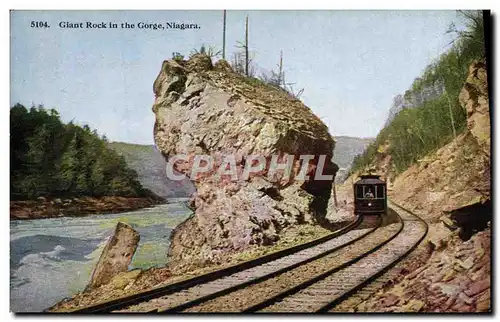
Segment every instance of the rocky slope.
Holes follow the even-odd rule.
[[[385,145],[379,147],[373,166],[389,180],[390,185],[389,197],[397,203],[415,212],[429,223],[429,232],[420,250],[422,255],[405,264],[392,283],[364,302],[352,309],[356,311],[405,311],[460,312],[489,311],[490,301],[491,226],[492,209],[491,205],[490,122],[486,66],[479,61],[470,66],[469,75],[459,97],[461,104],[467,112],[467,130],[451,142],[434,153],[428,155],[395,178],[391,172],[391,158]],[[353,183],[355,176],[351,176],[338,191]]]
[[[187,178],[179,181],[171,181],[166,175],[166,162],[162,155],[154,145],[147,145],[133,144],[121,142],[112,142],[108,145],[114,150],[124,157],[129,167],[136,171],[141,185],[150,190],[157,195],[164,198],[189,198],[195,191],[193,184]]]
[[[476,234],[472,238],[465,242],[455,235],[450,236],[445,247],[434,250],[430,256],[424,253],[399,270],[399,276],[393,280],[393,284],[387,285],[355,308],[354,311],[361,312],[484,312],[490,311],[491,281],[491,229],[488,228]]]
[[[468,119],[467,118],[468,129],[454,140],[440,149],[435,153],[424,158],[395,179],[393,189],[393,197],[395,201],[417,210],[425,210],[426,219],[435,219],[440,217],[443,211],[447,212],[490,199],[490,129],[488,91],[485,66],[481,63],[476,63],[470,66],[469,75],[460,95],[460,102],[467,111]]]
[[[252,245],[274,244],[283,228],[297,224],[315,224],[324,217],[331,190],[331,181],[306,180],[302,181],[295,178],[301,169],[300,155],[313,155],[314,159],[309,163],[308,174],[314,177],[321,155],[325,155],[323,174],[335,174],[338,167],[331,161],[334,142],[326,127],[306,106],[280,89],[267,86],[255,79],[246,78],[234,73],[226,61],[219,61],[213,66],[208,56],[196,55],[187,61],[165,61],[154,84],[155,102],[153,108],[156,118],[154,133],[156,145],[167,159],[180,154],[188,156],[188,161],[175,163],[176,170],[189,176],[197,188],[197,194],[193,201],[195,212],[193,216],[177,227],[172,236],[169,256],[173,266],[184,267],[200,264],[221,262],[230,254],[247,248]],[[217,179],[214,173],[226,155],[235,155],[234,164],[239,175],[243,172],[247,155],[263,157],[266,163],[265,168],[246,179],[231,180],[227,175]],[[292,176],[274,175],[269,176],[269,164],[273,155],[291,155],[295,157],[292,168]],[[202,154],[216,156],[215,167],[204,175],[190,176],[195,156]]]

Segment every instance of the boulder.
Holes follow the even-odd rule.
[[[305,223],[314,224],[323,219],[331,192],[332,180],[313,180],[320,163],[320,155],[325,156],[322,174],[334,176],[338,168],[332,161],[334,141],[325,125],[309,108],[283,90],[233,72],[225,61],[220,61],[213,66],[208,56],[196,55],[186,62],[165,61],[153,87],[156,99],[153,108],[156,119],[154,130],[155,143],[167,160],[176,155],[185,155],[187,160],[175,162],[174,169],[190,178],[197,189],[191,204],[195,210],[194,215],[175,229],[171,237],[169,256],[172,264],[184,262],[221,262],[230,254],[255,245],[269,244],[279,239],[279,234],[286,226]],[[250,155],[262,157],[264,168],[245,179],[241,176]],[[196,175],[192,173],[195,157],[203,154],[214,158],[209,171]],[[291,155],[293,159],[290,176],[268,171],[274,156],[282,164]],[[234,162],[229,165],[236,169],[236,179],[229,175],[217,177],[216,172],[227,156],[234,156]],[[296,179],[302,164],[300,155],[312,155],[305,180]]]
[[[95,288],[108,283],[119,273],[126,272],[135,252],[140,239],[139,233],[130,226],[124,223],[119,222],[116,227],[114,234],[110,239],[102,252],[98,262],[94,270],[89,283],[87,287],[88,289]]]

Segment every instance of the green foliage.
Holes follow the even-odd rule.
[[[172,55],[172,59],[178,62],[179,61],[180,61],[184,60],[184,56],[178,52],[173,52]]]
[[[216,47],[210,46],[207,51],[207,49],[204,44],[202,44],[199,50],[195,48],[191,51],[190,56],[191,57],[197,54],[201,54],[206,55],[212,59],[217,57],[221,55],[222,51],[220,50],[218,51],[214,48]]]
[[[57,112],[53,110],[45,110],[43,106],[33,107],[29,110],[17,103],[11,110],[10,116],[11,132],[10,140],[11,194],[11,199],[18,199],[35,198],[39,196],[102,196],[106,195],[137,196],[144,196],[146,192],[141,186],[137,179],[137,174],[128,168],[125,159],[109,148],[105,137],[101,137],[87,126],[80,127],[72,123],[66,124],[62,123]]]
[[[483,60],[485,54],[482,15],[481,11],[459,12],[466,21],[466,31],[457,31],[453,24],[448,31],[458,34],[452,46],[448,51],[441,55],[437,61],[427,66],[420,78],[416,78],[410,89],[405,92],[404,97],[407,99],[427,88],[435,86],[439,83],[443,84],[445,91],[441,96],[425,102],[416,108],[404,109],[395,116],[391,123],[381,130],[374,142],[368,146],[364,153],[355,157],[351,172],[364,169],[374,161],[379,146],[389,143],[389,149],[387,153],[391,155],[394,168],[397,174],[403,171],[424,156],[450,142],[453,138],[453,132],[460,133],[466,128],[466,111],[459,105],[458,97],[467,77],[469,65],[475,60]]]

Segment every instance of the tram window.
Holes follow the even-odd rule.
[[[359,185],[356,188],[356,198],[363,198],[364,194],[363,196],[363,186]]]
[[[366,185],[364,191],[364,198],[374,198],[375,196],[375,186],[371,185]]]
[[[381,198],[381,199],[385,198],[384,194],[385,196],[384,186],[377,186],[377,198]]]

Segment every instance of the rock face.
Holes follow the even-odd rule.
[[[93,288],[98,287],[109,282],[120,273],[126,272],[138,245],[140,238],[139,234],[131,227],[125,223],[119,222],[116,227],[114,234],[110,239],[104,249],[94,270],[89,284],[87,288]]]
[[[481,63],[473,63],[469,70],[469,75],[460,95],[460,102],[467,111],[468,129],[451,142],[433,153],[426,156],[395,178],[389,192],[390,198],[397,203],[413,211],[429,223],[429,231],[425,241],[416,251],[418,256],[407,262],[389,283],[353,309],[358,312],[486,312],[491,310],[490,300],[491,266],[491,223],[492,211],[490,189],[491,176],[490,169],[490,128],[488,91],[485,66]],[[389,144],[382,144],[378,149],[374,163],[378,171],[387,176],[390,172],[391,157],[387,152]],[[352,185],[353,176],[346,181],[344,185]]]
[[[492,231],[488,228],[475,235],[468,242],[463,242],[456,236],[451,237],[446,248],[433,253],[431,257],[421,267],[411,270],[406,270],[404,278],[392,285],[379,291],[362,304],[354,309],[358,312],[416,312],[420,311],[431,312],[487,312],[491,310],[490,296],[491,292],[491,248],[490,243]]]
[[[481,62],[476,62],[471,65],[469,69],[469,75],[459,97],[460,102],[467,112],[467,118],[468,129],[478,142],[484,152],[488,156],[490,156],[490,115],[488,91],[487,77],[487,73],[485,64]]]
[[[468,130],[460,135],[454,140],[440,149],[434,154],[427,156],[398,176],[394,182],[393,191],[393,197],[395,201],[416,211],[421,211],[423,216],[427,218],[439,218],[443,212],[451,212],[456,209],[467,208],[475,204],[484,204],[490,197],[490,183],[491,179],[490,166],[490,129],[488,88],[486,80],[486,69],[484,63],[476,62],[470,66],[468,77],[460,95],[460,102],[467,111]]]
[[[308,108],[279,88],[270,87],[255,79],[245,78],[233,72],[227,62],[221,60],[213,66],[209,57],[195,54],[189,61],[165,61],[154,84],[155,102],[153,108],[156,118],[154,133],[156,145],[167,159],[180,154],[187,156],[188,161],[176,162],[174,168],[190,177],[198,190],[192,204],[196,209],[195,214],[174,230],[169,256],[172,264],[220,262],[229,254],[254,244],[259,245],[272,243],[279,238],[279,232],[290,224],[315,223],[324,216],[332,185],[332,180],[301,180],[295,179],[302,166],[299,155],[313,155],[306,172],[313,178],[322,163],[319,155],[325,155],[322,174],[334,176],[338,168],[332,161],[334,142],[326,127]],[[202,154],[215,157],[215,166],[220,165],[226,156],[233,155],[238,175],[243,172],[248,156],[256,155],[265,159],[265,168],[246,179],[229,177],[216,178],[212,170],[202,175],[193,176],[191,172],[195,156]],[[277,155],[281,163],[286,154],[294,157],[290,176],[270,173],[269,168],[273,155]]]

